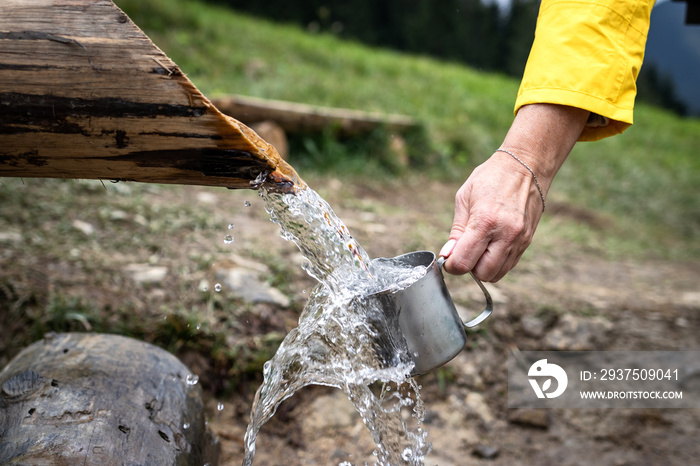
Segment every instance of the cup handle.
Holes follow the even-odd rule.
[[[482,313],[473,319],[467,322],[463,323],[465,327],[470,328],[477,326],[485,320],[492,314],[493,310],[493,302],[491,297],[488,291],[479,279],[478,279],[470,272],[468,272],[480,288],[484,294],[486,301],[486,306]],[[441,256],[438,260],[438,265],[441,270],[446,259]]]

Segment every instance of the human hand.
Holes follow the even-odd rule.
[[[481,281],[496,282],[515,266],[530,243],[543,212],[543,203],[552,181],[569,154],[582,130],[590,112],[578,108],[549,104],[531,104],[520,108],[502,145],[506,152],[497,151],[484,163],[475,169],[457,193],[455,201],[455,215],[449,239],[438,255],[448,258],[444,265],[446,271],[453,274],[463,274],[470,271]]]
[[[438,255],[447,257],[444,267],[447,272],[460,275],[471,271],[479,280],[494,282],[499,280],[518,263],[519,259],[530,244],[543,210],[542,200],[532,175],[522,164],[507,154],[497,152],[487,161],[475,169],[467,180],[458,191],[455,200],[455,215],[449,239]]]

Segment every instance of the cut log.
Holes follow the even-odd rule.
[[[0,464],[55,465],[197,465],[217,463],[220,445],[206,425],[203,409],[202,393],[199,385],[188,383],[189,370],[174,356],[162,349],[136,340],[116,335],[82,334],[51,334],[20,352],[0,373]]]
[[[419,126],[418,122],[412,118],[404,115],[386,114],[341,108],[323,107],[285,101],[264,99],[244,96],[226,96],[212,99],[214,105],[226,114],[246,124],[252,124],[267,120],[273,121],[290,134],[317,132],[329,127],[336,129],[341,136],[356,136],[383,127],[390,131],[403,133]]]
[[[102,179],[247,188],[263,173],[281,188],[302,184],[294,170],[280,158],[275,149],[242,123],[221,113],[188,79],[178,67],[110,0],[1,0],[0,5],[0,176]]]

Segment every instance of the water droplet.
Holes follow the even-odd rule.
[[[199,376],[195,374],[188,374],[186,377],[186,383],[189,385],[195,385],[197,384],[199,380]]]
[[[186,422],[182,426],[184,430],[188,430],[190,427],[190,423]]]
[[[306,294],[307,290],[305,289],[303,289],[302,292],[302,294]]]
[[[226,244],[230,244],[235,241],[232,235],[226,235],[224,238],[224,243]]]
[[[198,323],[196,327],[197,330],[200,330],[201,328],[201,323]]]
[[[231,230],[234,228],[234,224],[232,223],[231,222],[228,226],[228,229]]]
[[[413,456],[413,451],[408,447],[406,447],[403,451],[401,456],[405,461],[409,461]]]
[[[244,203],[245,208],[246,207],[250,207],[251,205],[251,203],[250,202],[246,200]]]
[[[224,407],[224,403],[220,402],[217,405],[217,411],[223,411]]]
[[[222,288],[222,285],[220,283],[216,283],[214,287],[214,288],[216,292],[220,292]]]

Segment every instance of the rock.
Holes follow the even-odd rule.
[[[497,447],[492,446],[488,445],[480,444],[475,447],[472,451],[472,454],[475,456],[486,459],[493,459],[497,457],[500,451]]]
[[[268,303],[287,308],[290,304],[290,299],[276,288],[272,287],[265,282],[263,277],[271,273],[269,268],[263,263],[237,255],[232,254],[222,261],[214,264],[214,276],[218,281],[235,295],[248,302],[255,303]]]
[[[543,409],[510,409],[508,417],[510,423],[546,429],[549,427],[549,415],[547,411]]]
[[[607,340],[614,324],[599,316],[591,317],[585,317],[568,314],[564,314],[559,319],[554,329],[549,332],[545,337],[544,342],[545,347],[552,350],[581,351],[593,350],[601,348]]]
[[[124,221],[128,219],[130,215],[126,212],[121,210],[111,210],[108,215],[109,215],[109,219],[112,221]]]
[[[521,320],[521,324],[523,328],[523,332],[528,336],[535,338],[539,338],[543,336],[545,329],[545,324],[540,318],[533,316],[524,316]]]
[[[218,197],[213,193],[209,191],[200,191],[196,193],[196,198],[199,203],[210,205],[216,204],[218,201]]]
[[[22,241],[22,234],[18,231],[0,231],[0,243],[16,243]]]
[[[491,411],[484,396],[482,394],[475,392],[471,392],[466,396],[465,401],[468,411],[475,413],[485,424],[489,424],[493,422],[494,416]]]
[[[260,280],[260,276],[259,272],[243,268],[235,268],[231,269],[225,269],[216,271],[215,278],[234,294],[247,302],[256,303],[269,303],[277,305],[281,307],[288,307],[290,304],[290,299],[277,289]]]
[[[162,282],[168,272],[168,268],[164,266],[155,266],[147,264],[130,264],[125,268],[125,272],[131,276],[132,280],[140,284],[150,284]]]
[[[459,384],[467,387],[478,392],[482,392],[486,390],[486,386],[480,374],[480,367],[473,359],[473,355],[465,351],[464,351],[448,364],[455,367],[455,376]]]
[[[681,293],[680,300],[680,304],[690,307],[694,309],[700,309],[700,291],[692,291],[688,292]]]
[[[142,464],[157,465],[218,463],[220,445],[207,426],[203,411],[202,392],[200,386],[186,383],[190,370],[171,354],[158,347],[123,336],[77,333],[49,335],[20,352],[0,373],[0,464]]]
[[[74,220],[72,223],[72,227],[82,233],[86,236],[91,236],[95,233],[95,229],[93,225],[87,222],[80,220]]]
[[[677,317],[674,322],[674,323],[677,327],[684,328],[688,328],[690,325],[688,320],[684,317]]]

